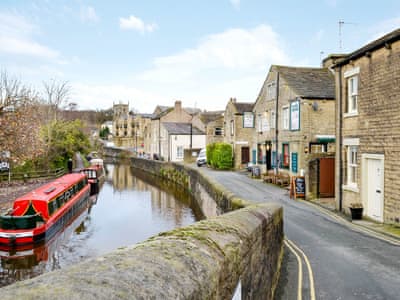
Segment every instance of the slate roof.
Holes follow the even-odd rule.
[[[335,99],[335,83],[334,76],[329,69],[325,68],[311,68],[299,67],[277,66],[275,64],[274,68],[278,71],[280,76],[286,81],[288,85],[299,97],[311,99]]]
[[[241,114],[245,112],[251,112],[253,109],[254,103],[235,102],[232,102],[233,104],[236,108],[237,112]]]
[[[190,135],[190,123],[182,123],[168,122],[164,122],[161,124],[165,127],[169,134],[180,135]],[[196,127],[192,125],[192,135],[204,135],[205,133]]]
[[[199,119],[205,124],[207,124],[216,120],[220,118],[223,118],[224,111],[212,111],[208,112],[203,112],[199,114]]]
[[[396,41],[400,40],[400,28],[399,28],[385,35],[378,39],[373,41],[361,48],[353,52],[348,55],[343,59],[336,63],[334,67],[339,66],[346,64],[350,61],[358,58],[370,52],[374,51],[387,45],[388,46],[392,43]]]

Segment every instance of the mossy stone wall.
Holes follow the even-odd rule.
[[[136,159],[132,159],[133,165],[154,174],[167,177],[191,191],[195,195],[201,190],[204,196],[215,199],[218,207],[218,213],[232,211],[188,226],[160,234],[141,243],[128,247],[118,249],[106,255],[91,259],[65,269],[44,274],[38,277],[1,288],[1,299],[145,299],[231,299],[240,281],[242,299],[273,299],[274,291],[277,284],[282,256],[283,234],[283,215],[282,208],[275,204],[266,204],[252,205],[251,201],[237,198],[231,193],[202,175],[194,169],[183,165]]]

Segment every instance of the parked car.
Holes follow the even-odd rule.
[[[196,162],[198,167],[202,167],[201,166],[206,164],[207,162],[206,153],[206,149],[201,149],[197,157]]]

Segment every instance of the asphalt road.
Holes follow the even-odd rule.
[[[392,243],[372,235],[358,231],[351,223],[326,212],[317,207],[304,202],[290,199],[287,191],[276,186],[249,178],[246,174],[236,172],[214,171],[202,166],[201,171],[230,190],[238,196],[258,202],[271,202],[280,203],[284,209],[284,228],[287,241],[285,241],[285,252],[276,299],[327,299],[400,299],[400,243]]]

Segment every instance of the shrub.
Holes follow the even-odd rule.
[[[209,165],[214,168],[219,169],[227,170],[232,168],[232,147],[230,144],[224,143],[215,143],[207,145],[207,161]]]

